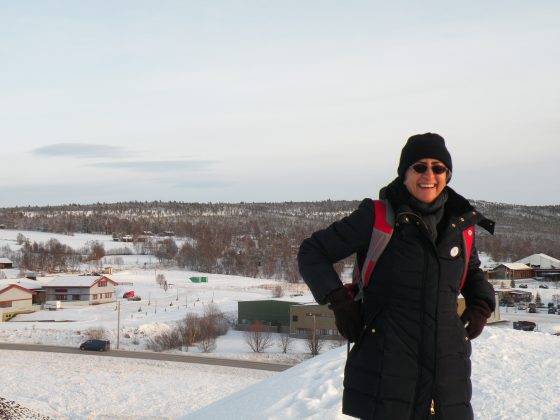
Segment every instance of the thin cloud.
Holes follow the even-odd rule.
[[[126,169],[145,172],[158,172],[181,171],[188,171],[204,169],[212,165],[215,161],[203,160],[163,160],[159,161],[131,161],[109,162],[102,162],[91,165],[93,166],[105,168]]]
[[[126,150],[121,147],[99,144],[77,143],[57,143],[31,150],[33,154],[41,156],[56,157],[92,158],[104,157],[105,158],[126,156]]]

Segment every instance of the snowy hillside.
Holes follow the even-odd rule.
[[[560,377],[560,338],[540,333],[529,333],[489,326],[473,344],[472,371],[474,418],[491,420],[500,419],[549,419],[560,418],[560,400],[558,396]],[[258,420],[263,419],[311,419],[324,420],[350,418],[341,414],[341,387],[346,350],[342,347],[324,354],[238,392],[184,418],[189,420],[220,419]]]

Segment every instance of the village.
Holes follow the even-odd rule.
[[[190,311],[202,311],[205,304],[214,303],[227,314],[230,327],[240,331],[249,331],[257,323],[262,331],[287,335],[293,339],[303,339],[341,341],[331,312],[326,307],[315,304],[304,284],[289,284],[281,281],[242,278],[240,292],[233,296],[230,290],[236,286],[226,285],[216,274],[192,272],[160,264],[152,255],[127,255],[119,264],[111,266],[106,263],[115,262],[115,257],[106,256],[94,263],[84,264],[82,273],[50,273],[24,272],[18,269],[9,258],[0,257],[0,312],[2,322],[51,324],[61,320],[72,321],[83,320],[83,313],[88,308],[105,308],[104,326],[107,338],[121,337],[117,330],[114,312],[118,309],[122,318],[123,335],[130,335],[126,328],[132,329],[156,322],[176,322]],[[519,329],[534,329],[540,321],[532,324],[532,314],[549,316],[552,323],[560,322],[560,260],[543,254],[533,254],[515,262],[496,263],[488,259],[484,260],[483,269],[488,279],[494,286],[499,304],[488,323],[499,325],[504,324],[502,313],[513,314],[513,327]],[[15,231],[3,230],[7,237],[5,243],[15,245]],[[100,238],[107,247],[116,242],[113,237],[107,235]],[[458,312],[464,311],[464,301],[459,297]],[[127,340],[123,338],[119,344],[127,348]],[[93,317],[99,318],[99,310],[95,309]],[[84,244],[90,236],[83,234]],[[518,322],[529,322],[530,328]],[[65,240],[64,235],[57,235],[60,240]]]

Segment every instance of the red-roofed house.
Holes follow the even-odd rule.
[[[46,292],[46,298],[47,302],[60,301],[62,307],[86,305],[92,305],[115,302],[115,287],[118,283],[106,276],[90,276],[59,276],[43,286]]]
[[[13,284],[7,285],[0,285],[0,312],[2,321],[6,321],[10,319],[14,316],[20,313],[30,313],[36,310],[33,306],[33,296],[37,293],[21,286]]]

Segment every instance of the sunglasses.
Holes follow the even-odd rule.
[[[448,173],[448,167],[447,169],[444,165],[438,164],[432,165],[431,167],[428,165],[424,163],[419,162],[411,166],[414,171],[419,174],[423,174],[424,173],[430,168],[435,175],[440,175],[446,173]]]

